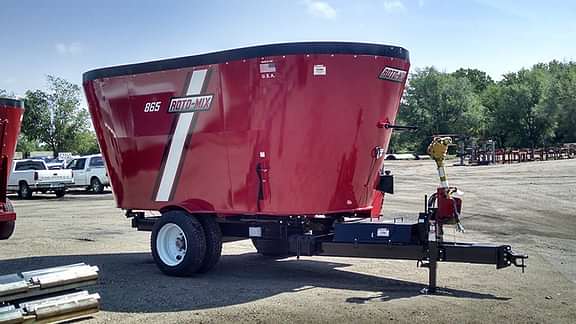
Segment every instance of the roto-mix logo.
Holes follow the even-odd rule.
[[[213,98],[213,94],[209,94],[205,95],[197,95],[173,98],[171,99],[168,111],[170,113],[183,113],[199,111],[205,111],[210,109]]]
[[[385,67],[379,76],[380,79],[392,81],[397,82],[403,82],[406,76],[407,72],[405,71],[389,67]]]
[[[188,143],[191,139],[193,135],[196,123],[200,114],[199,112],[209,110],[213,99],[213,94],[206,93],[210,79],[211,69],[194,70],[188,77],[181,92],[181,97],[173,97],[168,108],[168,113],[173,113],[176,123],[169,137],[168,147],[162,159],[162,164],[157,181],[157,189],[153,199],[158,202],[166,202],[171,200],[178,184],[179,174],[185,155],[188,151]]]

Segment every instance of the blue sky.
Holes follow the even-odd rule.
[[[410,50],[413,68],[433,65],[439,69],[449,72],[461,67],[479,68],[497,79],[501,74],[553,59],[565,61],[576,60],[576,1],[492,0],[245,0],[178,1],[114,0],[81,1],[76,0],[0,0],[0,88],[22,95],[26,89],[44,89],[46,74],[57,75],[80,84],[82,73],[93,68],[201,53],[262,43],[310,40],[333,40],[364,41],[400,45]]]

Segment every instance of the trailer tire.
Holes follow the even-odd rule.
[[[206,216],[199,216],[198,219],[201,224],[203,228],[206,240],[206,253],[202,265],[198,271],[199,273],[203,273],[207,272],[213,268],[218,262],[220,258],[222,249],[222,235],[220,227],[213,216],[204,215]]]
[[[289,249],[289,244],[288,240],[279,240],[257,239],[251,239],[258,253],[268,257],[283,257],[291,255]]]
[[[28,185],[25,181],[21,181],[19,184],[18,189],[18,197],[21,199],[31,199],[32,197],[32,191]]]
[[[197,218],[183,211],[173,210],[164,213],[154,225],[151,237],[151,249],[154,260],[161,271],[167,275],[176,276],[190,276],[199,271],[203,264],[206,253],[206,237],[202,225]]]
[[[5,240],[11,237],[14,231],[15,227],[15,222],[13,219],[12,221],[0,222],[0,240]],[[7,212],[14,212],[14,208],[12,204],[10,199],[6,198],[4,209]]]
[[[7,221],[5,222],[0,222],[0,240],[5,240],[9,238],[10,238],[14,231],[15,227],[15,221]]]
[[[59,198],[64,197],[66,193],[66,189],[62,189],[58,190],[55,190],[54,192],[57,198]]]

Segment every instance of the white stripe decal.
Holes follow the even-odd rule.
[[[179,113],[177,124],[171,142],[169,151],[163,171],[156,197],[156,201],[163,202],[169,201],[178,168],[183,155],[184,147],[193,119],[195,112]],[[204,69],[205,70],[197,70],[193,72],[188,89],[185,95],[197,95],[201,92],[208,70]]]

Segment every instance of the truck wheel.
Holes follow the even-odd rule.
[[[198,271],[198,272],[202,273],[207,272],[213,268],[218,262],[220,258],[222,249],[222,235],[220,227],[213,216],[204,215],[206,216],[199,216],[198,218],[203,228],[206,240],[206,253],[202,265]]]
[[[0,240],[5,240],[9,238],[13,234],[15,227],[15,221],[9,221],[5,222],[0,222]]]
[[[55,194],[57,198],[61,198],[61,197],[65,196],[66,192],[66,189],[61,189],[59,190],[55,190]]]
[[[97,194],[99,194],[103,193],[104,189],[104,187],[100,180],[96,177],[93,177],[90,182],[90,186],[92,191]]]
[[[168,211],[156,222],[153,228],[151,238],[151,249],[153,257],[157,265],[162,272],[168,275],[177,276],[189,276],[199,271],[202,266],[206,253],[206,237],[202,225],[194,216],[182,211]]]
[[[32,192],[29,186],[28,185],[25,181],[22,181],[19,183],[18,196],[21,199],[31,199],[32,197]]]
[[[258,253],[259,253],[265,256],[272,257],[282,257],[290,255],[289,248],[289,242],[286,240],[278,240],[256,239],[252,239],[252,241]]]

